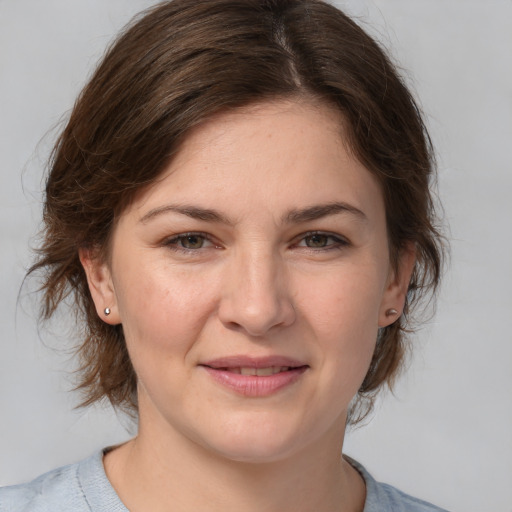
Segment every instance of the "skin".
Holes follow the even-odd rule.
[[[391,307],[401,311],[414,261],[412,250],[400,255],[400,273],[391,271],[383,198],[377,181],[352,155],[344,143],[341,118],[326,106],[285,101],[257,105],[220,115],[195,129],[158,181],[140,193],[119,219],[113,231],[110,260],[104,263],[87,250],[80,253],[98,313],[108,323],[123,325],[127,345],[139,382],[139,432],[136,438],[105,456],[105,472],[129,510],[180,511],[190,510],[229,511],[363,511],[366,490],[359,474],[341,457],[347,410],[368,369],[379,328],[398,318],[385,315]],[[216,382],[201,365],[212,359],[235,355],[262,357],[278,355],[294,358],[308,367],[295,382],[265,397],[246,397]],[[102,311],[108,306],[112,312],[107,318]]]

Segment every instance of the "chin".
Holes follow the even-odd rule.
[[[258,439],[257,441],[253,440],[248,441],[240,440],[231,441],[227,446],[210,446],[209,448],[214,450],[220,456],[229,461],[254,464],[265,464],[279,462],[291,456],[295,451],[292,446],[277,443],[262,439]]]
[[[310,442],[312,436],[302,432],[298,432],[289,426],[269,422],[253,421],[248,425],[243,423],[220,429],[217,436],[211,431],[208,437],[203,437],[201,444],[210,451],[228,460],[247,463],[271,463],[281,461],[304,449]]]

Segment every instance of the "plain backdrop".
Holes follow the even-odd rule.
[[[510,149],[512,142],[512,0],[353,0],[339,3],[387,47],[403,69],[425,112],[439,157],[439,188],[452,247],[452,259],[439,300],[437,314],[414,339],[414,358],[393,395],[383,396],[369,424],[347,435],[346,452],[364,464],[378,478],[455,512],[512,512],[512,336],[510,326],[512,307],[512,175]],[[0,485],[22,482],[57,466],[76,461],[105,446],[127,439],[129,422],[106,407],[75,411],[78,397],[69,391],[72,386],[64,315],[49,328],[39,329],[36,320],[37,298],[30,294],[31,283],[18,293],[31,258],[29,247],[40,225],[41,193],[45,160],[57,132],[51,130],[69,111],[75,98],[110,39],[135,13],[156,2],[147,0],[0,0],[0,273]]]

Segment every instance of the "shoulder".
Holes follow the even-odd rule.
[[[447,511],[432,504],[409,495],[387,484],[378,483],[380,499],[385,498],[388,504],[389,511],[398,512],[445,512]],[[363,512],[373,512],[373,508],[368,509],[370,510]],[[382,509],[375,508],[375,511]],[[377,501],[378,504],[381,501]]]
[[[350,463],[361,475],[365,481],[367,494],[364,512],[448,512],[432,504],[409,495],[388,484],[377,482],[368,472],[364,467],[352,459],[348,459]]]
[[[87,507],[80,506],[84,499],[78,479],[78,464],[75,464],[56,469],[41,476],[29,483],[0,488],[0,512],[21,512],[30,511],[39,512],[67,510],[88,511]]]
[[[103,451],[76,464],[65,466],[49,472],[41,476],[29,483],[7,487],[0,488],[0,512],[65,512],[118,511],[125,512],[126,510],[110,485],[104,471],[102,460]]]

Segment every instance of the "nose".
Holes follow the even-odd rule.
[[[226,327],[243,331],[252,336],[261,337],[276,328],[289,326],[294,323],[296,315],[289,287],[289,280],[284,264],[277,255],[273,255],[268,251],[249,251],[233,258],[225,275],[222,297],[218,312],[219,318]]]

